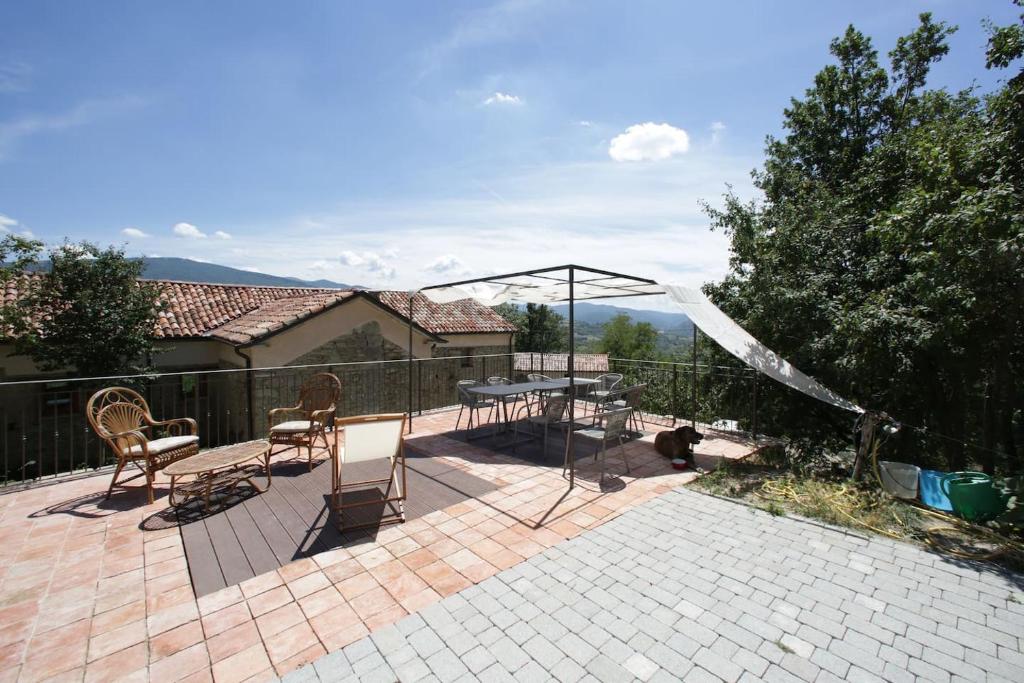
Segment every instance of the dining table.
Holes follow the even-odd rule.
[[[501,399],[534,393],[542,393],[567,390],[570,386],[570,379],[566,377],[553,379],[505,384],[483,385],[465,388],[467,392],[486,398]],[[576,377],[573,384],[577,388],[590,386],[597,383],[597,379],[583,378]],[[507,431],[511,421],[506,401],[502,401],[504,430]]]

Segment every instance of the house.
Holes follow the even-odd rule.
[[[158,317],[154,332],[158,351],[149,362],[158,371],[275,367],[402,359],[408,356],[408,293],[400,291],[376,291],[234,285],[170,281],[152,281],[160,290]],[[510,352],[514,326],[492,310],[469,300],[439,304],[417,295],[413,308],[413,357],[418,358],[469,356]],[[26,357],[13,355],[13,343],[0,341],[0,379],[9,380],[37,379],[45,375]],[[5,300],[18,300],[18,282],[8,284]]]
[[[148,379],[87,381],[71,380],[69,372],[42,373],[26,356],[13,355],[13,342],[0,340],[0,382],[36,380],[27,384],[0,384],[0,442],[13,445],[8,460],[29,463],[39,471],[82,457],[90,465],[94,446],[84,419],[85,402],[96,389],[125,381],[143,389],[156,415],[187,416],[197,419],[204,447],[260,436],[265,429],[268,409],[294,405],[303,379],[317,372],[332,371],[342,379],[343,389],[339,414],[406,410],[409,404],[408,363],[395,361],[409,358],[408,296],[407,292],[252,286],[152,280],[160,290],[157,321],[153,331],[157,350],[148,364],[157,371]],[[439,304],[417,295],[413,307],[412,353],[418,361],[413,379],[414,409],[431,408],[457,403],[456,382],[460,379],[510,374],[514,326],[492,310],[470,300]],[[17,280],[3,292],[7,302],[19,299]],[[103,448],[96,444],[95,457],[102,458]]]

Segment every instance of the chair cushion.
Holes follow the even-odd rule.
[[[168,452],[194,443],[198,443],[199,439],[198,435],[189,435],[185,436],[178,436],[166,437],[152,440],[147,443],[149,455],[153,455]],[[128,449],[131,455],[142,455],[143,451],[141,445],[137,444]]]
[[[601,429],[585,429],[574,432],[574,435],[579,436],[583,436],[588,438],[600,440],[605,437],[605,430]]]
[[[288,433],[307,432],[312,428],[313,424],[311,421],[305,420],[296,420],[294,421],[287,421],[273,426],[270,431],[273,433]]]

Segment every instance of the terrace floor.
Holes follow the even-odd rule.
[[[589,458],[578,462],[577,488],[568,492],[559,467],[531,463],[529,448],[515,456],[446,436],[455,424],[455,410],[418,417],[408,443],[419,484],[410,479],[410,521],[373,532],[340,537],[317,505],[317,472],[277,459],[271,495],[253,496],[225,512],[182,524],[167,504],[165,480],[154,505],[146,505],[142,489],[118,493],[105,501],[109,473],[42,483],[0,495],[0,680],[263,680],[284,674],[518,564],[691,480],[695,474],[675,471],[652,449],[653,432],[625,446],[633,472],[626,475],[617,451],[609,455],[609,470],[615,474],[601,487],[597,467]],[[739,436],[710,432],[697,448],[698,464],[745,456],[758,447]],[[443,484],[447,498],[429,489]]]

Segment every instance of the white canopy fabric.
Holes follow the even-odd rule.
[[[700,290],[676,285],[664,285],[665,292],[686,314],[695,325],[730,353],[760,372],[811,397],[840,408],[858,413],[865,412],[862,408],[836,394],[800,371],[759,342],[711,302]]]
[[[435,288],[422,290],[422,294],[434,302],[445,303],[468,298],[487,306],[495,306],[506,302],[549,304],[569,301],[569,284],[558,280],[547,284],[542,281],[520,282],[518,278],[512,278],[507,282],[491,283],[487,282]],[[579,300],[636,295],[660,294],[665,291],[660,285],[639,283],[632,279],[604,277],[588,279],[584,278],[574,283],[573,288],[574,299]]]
[[[833,406],[859,413],[865,412],[859,406],[837,395],[797,369],[759,342],[719,309],[698,289],[677,285],[645,284],[631,278],[601,277],[586,277],[574,282],[573,299],[580,300],[635,295],[666,294],[690,319],[700,330],[749,366],[781,383]],[[499,278],[500,282],[481,282],[421,290],[422,295],[440,304],[469,298],[488,307],[510,302],[548,304],[569,301],[569,285],[563,281],[545,282],[541,279]]]

